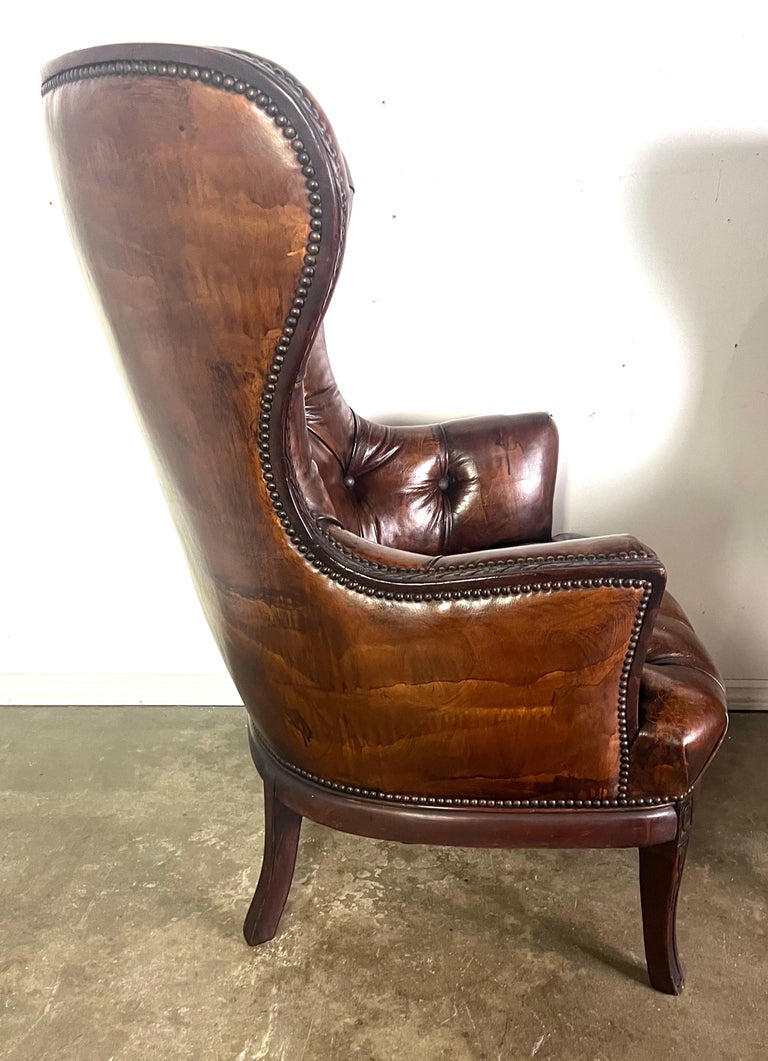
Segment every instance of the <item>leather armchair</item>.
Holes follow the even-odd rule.
[[[249,944],[272,938],[289,891],[302,817],[355,833],[410,842],[487,846],[638,847],[645,945],[651,983],[673,994],[683,985],[675,944],[675,908],[690,827],[693,789],[725,734],[726,707],[721,678],[679,605],[665,591],[666,571],[653,551],[629,535],[552,540],[552,502],[557,462],[557,431],[547,414],[489,417],[418,427],[387,427],[363,420],[343,402],[329,366],[321,324],[341,262],[352,193],[347,167],[323,111],[295,79],[272,63],[242,52],[163,45],[121,45],[67,55],[45,68],[43,93],[52,153],[73,237],[146,432],[206,615],[247,709],[251,751],[265,787],[266,829],[263,869],[244,927]]]

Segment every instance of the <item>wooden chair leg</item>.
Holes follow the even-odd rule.
[[[244,923],[243,932],[247,943],[251,946],[269,941],[274,937],[288,896],[293,876],[300,832],[302,817],[278,801],[272,780],[264,779],[265,819],[264,855],[259,880]]]
[[[692,815],[691,797],[678,805],[678,833],[675,839],[665,843],[639,849],[640,886],[644,941],[647,966],[650,982],[655,989],[668,994],[677,995],[683,990],[684,980],[677,949],[676,930],[676,913],[679,890],[685,862]]]

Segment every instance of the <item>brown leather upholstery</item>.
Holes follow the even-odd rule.
[[[392,427],[370,422],[353,412],[343,399],[334,380],[321,331],[309,355],[304,380],[297,393],[296,405],[303,404],[303,425],[299,416],[294,433],[307,430],[310,456],[324,486],[323,504],[316,504],[316,513],[330,516],[340,526],[365,539],[398,549],[432,555],[547,540],[551,537],[552,504],[557,464],[557,433],[553,422],[547,413],[476,418],[419,427]],[[300,485],[310,497],[313,492],[304,474]]]
[[[727,724],[727,706],[724,686],[716,666],[696,635],[681,607],[671,594],[665,592],[660,613],[654,625],[644,667],[641,691],[641,726],[631,749],[630,791],[639,796],[655,796],[661,791],[686,792],[691,788],[710,760],[724,736]]]
[[[725,729],[725,700],[717,672],[678,606],[664,591],[665,572],[655,553],[628,535],[552,542],[552,500],[557,459],[557,435],[548,414],[489,417],[421,427],[388,427],[371,423],[350,410],[335,387],[320,326],[340,264],[351,194],[346,166],[322,111],[288,74],[245,53],[144,45],[91,51],[88,62],[59,60],[44,88],[50,140],[72,231],[135,400],[211,626],[249,713],[255,737],[284,767],[329,789],[371,798],[441,805],[611,807],[677,800],[689,789],[713,755]]]

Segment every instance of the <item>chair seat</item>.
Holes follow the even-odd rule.
[[[631,748],[629,794],[631,798],[657,798],[665,801],[672,797],[680,797],[690,789],[709,762],[723,739],[727,726],[726,695],[722,679],[712,659],[700,641],[684,611],[672,595],[666,592],[653,630],[644,668],[640,697],[640,729]]]

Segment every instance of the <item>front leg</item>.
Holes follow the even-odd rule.
[[[686,856],[692,818],[692,797],[688,796],[678,803],[678,835],[669,842],[639,849],[640,883],[643,929],[647,968],[651,984],[655,989],[668,994],[679,995],[683,988],[684,980],[677,949],[676,930],[676,914],[678,897]]]

